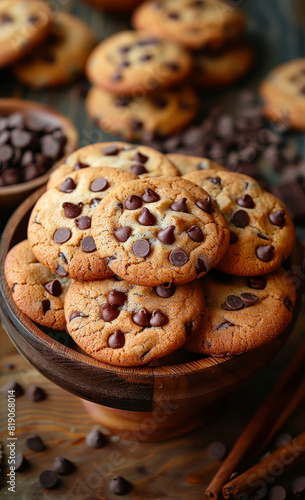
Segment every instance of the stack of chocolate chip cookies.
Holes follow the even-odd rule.
[[[193,352],[198,355],[231,356],[256,348],[280,334],[291,321],[297,293],[289,276],[280,266],[289,255],[295,243],[295,230],[285,206],[276,198],[262,189],[251,177],[230,172],[212,162],[206,162],[206,170],[195,170],[195,158],[184,167],[182,157],[176,159],[180,172],[170,158],[148,147],[119,142],[90,145],[75,152],[52,175],[45,192],[34,206],[29,222],[27,240],[12,248],[6,259],[5,274],[15,302],[25,314],[38,323],[59,330],[65,328],[82,351],[100,361],[119,366],[139,366],[156,362],[165,363],[182,353],[187,361]]]

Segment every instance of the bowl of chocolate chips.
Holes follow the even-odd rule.
[[[78,133],[71,121],[54,109],[39,103],[15,99],[0,99],[0,207],[9,207],[16,206],[34,190],[46,183],[50,173],[58,162],[77,148],[78,140]]]

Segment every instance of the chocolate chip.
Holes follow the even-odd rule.
[[[211,443],[208,449],[208,453],[210,457],[214,460],[222,460],[225,456],[227,454],[227,450],[225,445],[221,442],[215,442]]]
[[[143,122],[139,120],[135,119],[131,119],[130,122],[130,126],[133,131],[138,131],[142,130],[143,126]]]
[[[163,109],[167,106],[168,102],[166,98],[164,96],[160,95],[154,95],[156,96],[151,96],[151,100],[154,106],[158,109]]]
[[[68,264],[68,261],[64,253],[62,251],[61,253],[60,251],[59,256],[63,261],[65,264]]]
[[[61,192],[70,193],[76,188],[76,185],[72,178],[68,177],[61,185],[60,183],[59,189]]]
[[[63,457],[56,457],[53,464],[53,469],[57,474],[62,475],[68,475],[74,472],[75,468],[74,464],[69,460]]]
[[[114,156],[118,154],[120,150],[118,146],[114,144],[111,144],[111,145],[104,147],[102,151],[104,156]]]
[[[265,262],[269,262],[273,259],[274,253],[274,246],[270,245],[266,245],[268,246],[260,246],[256,248],[256,255],[261,261]]]
[[[62,244],[66,242],[71,238],[72,234],[69,228],[60,228],[56,230],[53,236],[54,239],[57,243]]]
[[[90,447],[95,449],[99,449],[105,447],[108,443],[106,436],[103,434],[97,429],[93,429],[87,434],[86,439],[86,444]]]
[[[127,96],[123,95],[121,96],[116,96],[115,100],[114,101],[114,105],[117,107],[126,107],[130,104],[132,100],[130,96]]]
[[[181,198],[180,200],[171,204],[170,208],[174,211],[180,212],[189,213],[189,211],[186,202],[186,198]]]
[[[277,226],[280,227],[284,227],[285,225],[285,221],[286,215],[284,210],[279,210],[269,214],[269,219],[272,224]]]
[[[22,453],[16,453],[15,458],[15,469],[16,473],[18,471],[22,472],[23,471],[28,467],[29,463]]]
[[[172,225],[162,230],[157,233],[157,237],[162,243],[167,244],[173,244],[173,243],[175,240],[174,234],[173,234],[175,227],[176,226]]]
[[[138,312],[134,314],[132,318],[134,323],[142,327],[146,327],[150,325],[150,320],[151,316],[149,312],[148,312],[146,308],[141,308]]]
[[[69,273],[65,270],[63,266],[59,265],[58,265],[56,269],[56,273],[61,276],[64,277],[68,276]]]
[[[9,23],[13,21],[13,17],[9,14],[5,12],[0,15],[0,24],[5,24]]]
[[[82,162],[78,161],[75,163],[74,170],[75,171],[76,171],[80,170],[84,168],[87,168],[91,165],[87,164],[86,164]]]
[[[243,302],[238,296],[234,295],[230,295],[226,298],[225,303],[225,308],[228,310],[236,311],[244,308],[244,304]]]
[[[240,295],[242,301],[246,308],[254,305],[258,302],[258,298],[255,294],[249,293],[245,292],[247,293],[242,293],[241,296]]]
[[[237,204],[240,206],[250,209],[254,208],[254,202],[251,196],[247,194],[246,194],[242,196],[242,197],[237,200]]]
[[[61,283],[56,279],[55,279],[45,285],[45,289],[52,295],[58,297],[61,295],[62,291]]]
[[[177,11],[169,11],[167,15],[169,19],[176,20],[180,19],[180,13]]]
[[[26,446],[31,450],[36,452],[40,452],[45,450],[46,448],[46,446],[42,440],[41,437],[35,434],[28,436],[28,437],[26,441]]]
[[[27,147],[31,143],[32,137],[32,136],[28,131],[16,129],[12,131],[11,136],[11,142],[13,146],[19,148],[23,148]]]
[[[3,387],[2,392],[8,396],[8,397],[12,395],[12,391],[14,394],[15,398],[17,398],[21,397],[24,393],[24,391],[22,387],[19,383],[15,381],[11,381]]]
[[[111,77],[111,80],[114,81],[118,81],[122,80],[123,76],[121,73],[117,72],[115,73],[113,73]]]
[[[144,258],[145,257],[149,255],[151,249],[150,244],[147,239],[138,239],[133,245],[133,252],[135,256]]]
[[[156,289],[155,289],[158,296],[164,298],[168,298],[175,294],[175,285],[172,283],[165,283],[165,284],[157,286]]]
[[[215,184],[216,185],[221,186],[221,178],[218,176],[214,177],[216,178],[208,178],[208,182],[209,181]]]
[[[244,210],[239,210],[235,212],[232,217],[232,221],[236,227],[244,228],[249,222],[249,217],[248,213]]]
[[[109,185],[107,179],[103,178],[98,178],[93,181],[90,186],[90,191],[95,192],[99,192],[103,191],[109,187]]]
[[[106,322],[110,322],[114,320],[119,316],[120,312],[117,308],[112,306],[112,305],[107,303],[101,306],[101,315],[102,319]]]
[[[102,200],[99,198],[95,198],[91,200],[90,205],[91,208],[95,208],[99,203]]]
[[[231,231],[230,232],[230,245],[236,243],[238,241],[238,237],[237,234]]]
[[[118,329],[115,329],[114,333],[109,336],[108,339],[108,346],[113,349],[115,349],[122,348],[125,344],[125,337],[123,333]]]
[[[155,192],[149,188],[146,188],[144,193],[142,197],[142,200],[146,203],[150,203],[155,202],[160,200],[160,196]]]
[[[131,227],[127,226],[121,228],[115,229],[113,231],[115,237],[118,241],[123,242],[127,241],[130,235],[132,230]]]
[[[184,265],[189,261],[188,257],[186,253],[183,249],[178,248],[173,250],[172,250],[169,255],[169,260],[172,265],[180,267]]]
[[[49,470],[45,470],[40,473],[39,477],[39,481],[42,487],[46,489],[51,489],[56,487],[58,482],[58,477],[55,471]]]
[[[213,213],[212,212],[212,203],[211,198],[212,197],[208,196],[206,198],[199,200],[196,201],[196,205],[202,210],[209,214]]]
[[[249,287],[255,289],[263,289],[266,287],[267,281],[265,277],[261,276],[262,277],[251,277],[247,278],[247,282]]]
[[[65,201],[62,205],[64,212],[65,217],[72,219],[77,217],[81,213],[83,205],[84,204],[80,203],[77,205],[72,203],[66,202]]]
[[[225,320],[227,321],[224,321],[218,325],[216,329],[217,331],[222,329],[225,328],[232,326],[234,326],[234,324],[229,321]]]
[[[139,164],[134,164],[130,166],[130,171],[136,175],[141,175],[145,173],[147,173],[147,171],[143,164]]]
[[[26,395],[28,400],[34,402],[38,402],[42,401],[46,399],[46,395],[45,391],[41,388],[37,386],[30,386],[26,391]]]
[[[76,318],[81,317],[88,317],[87,315],[81,312],[77,311],[73,312],[72,312],[70,316],[69,321],[71,321]]]
[[[51,302],[48,300],[43,300],[42,303],[43,314],[46,314],[51,308]]]
[[[159,310],[154,310],[152,313],[152,315],[150,321],[150,325],[154,327],[157,327],[166,325],[169,321],[168,317],[163,313]]]
[[[129,210],[135,210],[141,207],[142,205],[142,199],[139,197],[135,195],[131,195],[126,201],[125,204],[125,208]]]
[[[196,263],[196,268],[197,274],[201,274],[203,272],[207,272],[207,268],[205,263],[202,257],[199,257]]]
[[[179,71],[180,67],[180,64],[176,63],[178,62],[173,61],[169,61],[167,62],[166,63],[166,67],[171,70],[174,71]]]
[[[95,242],[92,236],[86,236],[81,242],[81,247],[84,252],[89,253],[96,251],[96,247]]]
[[[115,290],[113,290],[109,292],[107,299],[109,304],[115,307],[118,307],[123,306],[127,299],[127,295],[123,292]]]
[[[291,489],[293,493],[296,497],[300,497],[304,495],[305,491],[305,476],[301,476],[293,480],[292,484]]]
[[[109,487],[110,491],[116,495],[122,496],[127,494],[131,491],[132,487],[132,484],[121,476],[114,476],[111,480],[109,484]]]
[[[156,219],[154,215],[145,207],[141,210],[141,212],[138,218],[138,222],[142,225],[147,226],[151,226],[155,225],[156,221]]]
[[[293,308],[293,304],[290,298],[289,297],[285,297],[284,302],[285,305],[288,311],[292,312]]]
[[[46,135],[41,138],[41,147],[42,153],[53,160],[54,160],[59,157],[61,149],[61,145],[59,141],[55,139],[52,135]]]
[[[204,238],[204,236],[202,230],[198,227],[200,226],[192,225],[187,231],[188,235],[193,241],[198,242],[202,242]]]
[[[9,145],[4,145],[0,147],[0,162],[3,163],[8,162],[13,157],[14,153],[13,148]]]
[[[83,230],[89,229],[91,226],[91,217],[87,216],[82,216],[75,220],[75,223],[78,228],[78,229]]]
[[[279,485],[271,488],[271,491],[270,489],[268,500],[284,500],[286,499],[287,493],[284,487],[283,487]]]

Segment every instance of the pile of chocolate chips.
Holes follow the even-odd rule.
[[[21,113],[14,113],[5,117],[0,117],[0,186],[6,186],[29,181],[44,174],[53,164],[63,156],[67,139],[59,126],[48,124],[40,118],[33,116],[25,116]]]

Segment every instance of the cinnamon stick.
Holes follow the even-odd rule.
[[[222,490],[224,498],[237,497],[246,499],[246,494],[257,490],[262,487],[266,487],[266,483],[271,483],[277,478],[297,463],[305,459],[305,432],[286,444],[267,457],[261,462],[257,464],[244,473],[225,485]]]

